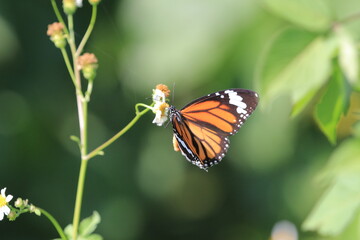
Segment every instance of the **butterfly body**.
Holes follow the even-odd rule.
[[[177,110],[174,106],[170,106],[169,111],[170,119],[172,123],[174,135],[173,141],[175,150],[180,150],[188,161],[202,169],[206,170],[210,167],[219,163],[225,155],[230,145],[229,136],[235,134],[246,120],[256,108],[258,101],[258,94],[250,90],[240,89],[227,89],[227,90],[216,92],[200,98],[193,101],[180,110]]]

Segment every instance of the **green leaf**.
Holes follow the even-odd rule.
[[[79,229],[79,235],[84,236],[90,235],[93,231],[94,232],[98,224],[100,223],[101,219],[99,213],[96,211],[94,211],[92,215],[89,217],[84,219],[80,222]]]
[[[75,136],[76,135],[71,135],[70,138],[71,140],[79,144],[80,144],[81,141],[80,141],[79,137]]]
[[[73,227],[72,224],[70,224],[66,226],[64,230],[65,235],[70,239],[72,235],[73,231]]]
[[[360,123],[359,121],[355,123],[353,127],[353,135],[358,138],[360,138]]]
[[[325,169],[322,170],[318,177],[318,181],[322,182],[326,184],[330,184],[333,180],[347,174],[358,173],[360,174],[360,138],[352,138],[342,143],[331,156],[327,165]]]
[[[89,235],[86,239],[89,240],[103,240],[103,237],[101,235],[97,234],[93,234]]]
[[[324,93],[319,102],[316,106],[314,115],[315,119],[323,133],[325,134],[328,139],[332,144],[336,144],[336,132],[338,123],[345,110],[345,106],[347,95],[346,96],[345,82],[343,76],[339,68],[335,67],[334,73]]]
[[[335,32],[338,38],[339,44],[339,64],[347,79],[351,84],[351,85],[359,87],[360,86],[359,79],[359,56],[358,51],[357,44],[353,36],[344,28],[338,25]]]
[[[256,75],[256,79],[259,85],[260,92],[264,92],[271,86],[272,82],[291,62],[297,56],[315,39],[315,35],[305,31],[293,28],[284,28],[273,36],[269,41],[269,43],[262,53],[260,59],[258,63]]]
[[[338,42],[332,37],[325,38],[323,37],[312,38],[308,35],[303,35],[298,31],[289,29],[281,33],[272,44],[270,50],[268,50],[266,60],[263,59],[262,65],[257,79],[260,84],[260,92],[264,103],[271,102],[280,95],[290,95],[292,104],[297,105],[296,113],[300,113],[299,109],[303,109],[310,99],[311,93],[315,93],[320,89],[331,74],[332,58]],[[294,37],[303,36],[299,42],[290,44]]]
[[[356,175],[349,175],[343,176],[335,181],[335,182],[324,194],[303,224],[303,230],[315,230],[323,235],[334,236],[341,233],[350,222],[355,212],[359,210],[360,202],[360,172]]]
[[[318,232],[323,235],[328,235],[332,236],[339,235],[346,227],[350,225],[355,216],[359,216],[360,196],[360,139],[353,138],[342,143],[330,157],[329,163],[319,176],[319,180],[323,183],[327,183],[328,188],[304,222],[302,226],[304,230],[313,230]]]
[[[90,235],[82,236],[78,236],[77,240],[103,240],[103,237],[98,234],[92,234]],[[68,239],[71,240],[71,239],[72,238]]]
[[[360,216],[359,211],[351,220],[351,221],[341,233],[334,238],[331,238],[331,240],[336,240],[353,239],[358,239],[360,238],[359,225],[360,221]]]
[[[314,89],[312,90],[311,90],[301,99],[294,104],[292,109],[291,116],[291,117],[295,117],[303,111],[305,107],[309,104],[316,94],[318,89]]]
[[[326,2],[322,0],[315,0],[317,1],[309,0],[265,0],[265,3],[269,9],[273,12],[286,20],[291,22],[299,26],[311,31],[323,31],[329,28],[331,24],[331,15],[329,9]]]

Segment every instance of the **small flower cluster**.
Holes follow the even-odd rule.
[[[84,54],[78,57],[78,68],[83,71],[82,72],[86,80],[92,81],[95,77],[96,75],[96,71],[98,67],[98,60],[94,54],[90,53],[84,53]]]
[[[64,26],[62,23],[58,22],[54,22],[54,23],[48,25],[47,35],[50,36],[51,41],[54,43],[57,48],[64,48],[66,45],[66,36],[64,30]]]
[[[75,44],[75,40],[73,36],[73,23],[66,25],[60,17],[59,20],[60,22],[55,22],[48,25],[47,34],[56,47],[61,49],[63,55],[66,63],[72,76],[72,79],[75,85],[78,89],[78,93],[82,92],[81,86],[82,85],[78,83],[82,80],[75,79],[78,75],[76,70],[81,70],[84,78],[88,80],[88,87],[84,97],[82,98],[86,101],[89,101],[93,86],[93,80],[95,79],[98,66],[98,60],[94,54],[90,53],[85,53],[80,56],[79,55],[82,51],[87,39],[85,35],[77,49]],[[66,15],[70,16],[74,14],[77,8],[82,7],[82,0],[63,0],[63,9]],[[69,62],[69,58],[65,50],[66,44],[69,44],[71,51],[73,60],[76,64],[76,69],[70,69]],[[102,0],[89,0],[89,3],[94,6],[98,4]],[[96,12],[93,12],[93,16],[96,16]],[[88,29],[90,29],[90,24]],[[91,31],[86,32],[90,33]]]
[[[152,100],[153,98],[154,106],[150,109],[155,113],[155,117],[153,121],[157,126],[161,126],[167,121],[168,117],[168,112],[169,104],[165,102],[168,96],[169,98],[170,92],[170,91],[167,86],[159,83],[153,91]]]
[[[68,15],[73,15],[76,11],[77,8],[82,7],[83,3],[82,4],[83,0],[63,0],[63,6],[64,12]],[[95,5],[99,4],[101,0],[89,0],[89,2],[91,5]]]
[[[63,0],[63,6],[64,12],[68,15],[73,15],[75,12],[78,6],[82,6],[82,1],[68,0]]]
[[[13,195],[7,195],[5,194],[6,188],[1,189],[0,202],[0,221],[3,220],[4,216],[6,215],[10,221],[13,221],[23,213],[30,212],[30,213],[34,213],[40,217],[41,213],[40,209],[36,207],[32,204],[29,204],[27,199],[25,200],[18,198],[17,199],[14,204],[14,207],[8,204],[13,199]]]

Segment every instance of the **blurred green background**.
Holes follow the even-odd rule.
[[[95,209],[101,214],[102,221],[97,230],[106,239],[227,239],[269,239],[272,227],[279,220],[287,219],[299,227],[322,191],[314,186],[314,177],[330,155],[332,147],[308,115],[290,120],[291,107],[287,98],[279,97],[274,103],[264,108],[260,97],[260,106],[236,136],[231,137],[231,146],[225,160],[207,173],[188,163],[180,153],[172,151],[172,127],[157,127],[151,123],[153,115],[149,113],[119,140],[105,150],[105,156],[95,158],[89,164],[85,188],[82,217],[90,216]],[[139,102],[150,103],[151,91],[157,83],[164,83],[176,91],[172,93],[173,104],[179,108],[197,97],[226,88],[247,88],[257,90],[254,79],[260,55],[273,34],[287,23],[268,12],[261,1],[245,0],[200,1],[136,0],[111,1],[105,0],[99,6],[98,21],[85,51],[96,53],[100,64],[89,108],[90,113],[89,128],[90,150],[99,145],[125,126],[134,117],[134,105]],[[72,221],[79,164],[78,146],[69,139],[69,135],[78,135],[78,128],[74,90],[59,50],[54,48],[46,33],[47,25],[56,21],[50,2],[29,0],[8,1],[0,0],[0,188],[7,187],[7,193],[28,199],[36,205],[47,210],[57,218],[63,227]],[[56,231],[45,218],[24,214],[15,222],[0,222],[0,239],[49,239],[57,237]],[[92,11],[86,2],[75,14],[75,28],[78,40],[84,33]],[[350,1],[341,5],[345,15],[355,5]],[[300,232],[301,239],[313,239],[313,234]]]

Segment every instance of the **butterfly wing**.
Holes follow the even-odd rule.
[[[246,120],[256,108],[258,101],[258,94],[252,91],[243,89],[227,89],[229,90],[220,91],[194,100],[179,111],[172,107],[170,109],[170,118],[173,124],[174,138],[174,148],[180,149],[183,155],[191,162],[201,168],[206,170],[207,168],[216,164],[224,157],[229,147],[229,136],[235,134]]]

